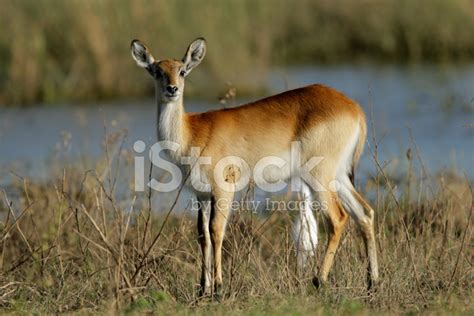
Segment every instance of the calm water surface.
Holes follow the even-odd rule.
[[[443,169],[454,169],[467,173],[469,177],[474,178],[474,66],[450,67],[407,67],[363,65],[351,66],[305,67],[273,71],[268,79],[269,90],[274,93],[313,83],[324,83],[341,91],[361,104],[365,109],[369,119],[373,118],[375,134],[378,144],[379,159],[393,170],[406,170],[406,149],[415,147],[409,137],[410,130],[428,169],[433,173]],[[47,179],[50,165],[54,157],[75,158],[97,156],[101,153],[106,124],[107,134],[125,129],[128,133],[123,148],[131,150],[133,142],[140,139],[151,145],[155,139],[155,110],[153,100],[138,102],[117,102],[113,104],[90,104],[86,106],[69,105],[55,106],[41,106],[24,109],[14,109],[0,108],[0,185],[11,181],[12,173],[26,177]],[[198,112],[221,107],[218,103],[195,102],[186,100],[186,110]],[[361,167],[361,174],[364,178],[377,171],[366,148]],[[372,126],[369,126],[369,140],[372,144]]]

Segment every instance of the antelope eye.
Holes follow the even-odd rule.
[[[181,70],[180,72],[180,76],[183,77],[186,75],[186,74],[185,70]]]

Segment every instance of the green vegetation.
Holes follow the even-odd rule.
[[[363,243],[353,224],[349,224],[342,238],[328,286],[320,290],[313,289],[311,278],[324,251],[326,219],[318,213],[321,234],[316,259],[303,273],[297,271],[294,248],[290,236],[290,212],[275,212],[265,219],[245,210],[235,212],[229,224],[224,245],[224,297],[220,303],[208,299],[200,300],[196,297],[200,270],[200,250],[198,244],[195,217],[181,209],[170,208],[170,214],[154,214],[147,193],[136,193],[132,190],[133,176],[122,171],[133,170],[133,154],[121,149],[121,136],[112,134],[104,142],[104,156],[94,164],[85,166],[63,159],[51,162],[52,180],[44,183],[18,178],[13,187],[0,191],[0,312],[42,313],[89,312],[137,314],[147,312],[162,314],[260,314],[273,313],[278,315],[311,313],[316,315],[428,312],[472,315],[474,287],[472,260],[472,189],[469,180],[452,172],[430,175],[426,169],[419,174],[410,168],[414,164],[422,163],[418,154],[407,153],[406,169],[395,179],[384,166],[360,191],[369,196],[376,211],[376,230],[381,280],[375,291],[368,292],[365,285],[367,265]]]
[[[348,61],[363,59],[397,62],[455,62],[474,59],[474,3],[468,0],[423,0],[353,1],[349,0],[321,1],[302,0],[298,1],[277,0],[271,1],[236,0],[218,1],[207,0],[193,1],[145,1],[105,0],[101,1],[3,0],[0,6],[0,105],[84,100],[152,95],[152,85],[146,75],[135,67],[130,57],[129,43],[132,38],[139,38],[148,43],[155,55],[162,58],[180,58],[189,42],[197,36],[208,38],[208,55],[200,69],[193,74],[187,87],[188,92],[196,97],[217,96],[230,82],[242,92],[260,88],[270,67],[276,65]]]

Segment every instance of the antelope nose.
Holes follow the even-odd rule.
[[[167,91],[172,94],[175,94],[177,92],[178,88],[177,86],[169,85],[167,87]]]

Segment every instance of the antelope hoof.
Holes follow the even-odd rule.
[[[219,302],[221,301],[223,292],[223,288],[222,284],[216,284],[215,287],[214,295],[214,299]]]
[[[326,282],[321,280],[319,277],[315,276],[314,278],[313,276],[312,282],[315,288],[319,290],[323,288],[325,286]]]
[[[200,285],[199,289],[198,290],[198,298],[201,299],[208,297],[210,297],[211,290],[209,286]]]
[[[379,286],[379,281],[377,280],[373,280],[372,278],[368,278],[367,283],[367,289],[370,294],[371,292],[371,294],[376,292]]]

